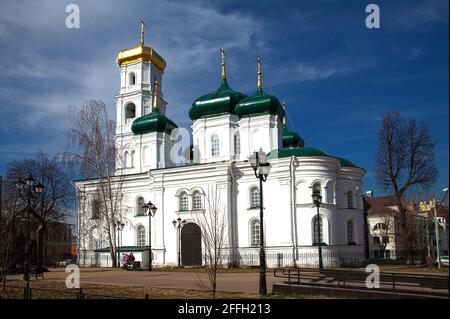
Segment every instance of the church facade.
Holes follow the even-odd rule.
[[[322,247],[325,267],[341,266],[348,263],[359,263],[364,259],[363,182],[365,171],[348,160],[330,155],[319,149],[307,146],[299,134],[287,128],[285,109],[277,97],[264,93],[259,60],[256,92],[247,96],[232,89],[227,81],[223,49],[221,82],[218,89],[195,100],[190,109],[192,147],[183,153],[187,159],[183,164],[174,163],[172,151],[176,144],[173,134],[178,129],[176,123],[169,119],[163,92],[163,76],[166,62],[153,48],[144,45],[143,29],[139,46],[119,52],[117,60],[120,71],[120,90],[116,98],[116,145],[118,156],[115,173],[121,179],[122,191],[120,220],[124,228],[117,233],[120,253],[132,253],[144,268],[149,264],[149,241],[151,245],[153,266],[193,266],[205,264],[204,226],[198,217],[211,214],[213,200],[220,207],[225,225],[223,231],[224,241],[221,250],[221,263],[230,266],[259,266],[259,250],[261,242],[260,207],[260,184],[248,159],[255,151],[264,151],[271,166],[267,179],[263,184],[263,227],[267,266],[274,267],[293,265],[313,266],[318,264],[318,244]],[[96,180],[81,180],[75,182],[77,189],[83,192],[82,203],[78,203],[79,230],[87,235],[79,237],[79,261],[81,265],[112,266],[108,243],[96,211]],[[318,212],[311,197],[313,188],[320,190],[322,201]],[[151,219],[147,216],[143,205],[150,201],[159,209]]]

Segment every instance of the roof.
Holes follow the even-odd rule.
[[[296,147],[304,147],[304,141],[297,132],[293,131],[292,131],[286,127],[283,127],[282,136],[282,142],[283,148]]]
[[[155,65],[159,69],[163,72],[166,66],[166,61],[152,48],[148,46],[140,45],[136,47],[123,50],[118,53],[116,62],[120,66],[124,64],[129,64],[138,61],[149,61]]]
[[[363,197],[364,209],[368,214],[392,214],[397,212],[393,209],[388,207],[397,206],[395,196],[393,195],[388,195],[390,196],[374,197],[367,197],[365,196]]]
[[[270,114],[276,114],[281,117],[285,117],[285,112],[280,103],[277,97],[264,93],[262,89],[258,89],[254,95],[244,98],[236,107],[236,114],[242,117],[247,117],[259,115]]]
[[[227,83],[226,79],[223,79],[221,84],[219,88],[213,92],[200,97],[194,101],[190,110],[189,111],[189,116],[191,120],[195,120],[204,117],[212,116],[220,114],[234,114],[236,105],[246,96],[239,92],[232,90]]]
[[[310,147],[292,147],[290,148],[280,149],[272,151],[266,155],[271,158],[278,158],[282,157],[299,156],[299,157],[306,156],[326,156],[328,155],[324,152],[316,148]]]
[[[177,128],[177,125],[171,120],[164,115],[159,112],[158,109],[155,109],[150,113],[134,120],[132,126],[131,130],[135,135],[148,133],[157,131],[158,132],[166,132],[170,133],[174,128]]]

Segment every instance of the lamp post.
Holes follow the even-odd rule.
[[[314,205],[317,207],[317,227],[318,241],[319,265],[319,271],[323,270],[322,252],[322,248],[321,227],[321,222],[319,210],[320,204],[321,206],[322,197],[320,193],[320,189],[318,187],[314,187],[313,190],[312,196]]]
[[[35,178],[30,174],[24,181],[20,179],[15,183],[16,188],[18,192],[19,196],[27,198],[27,205],[25,208],[27,212],[27,219],[26,242],[25,246],[24,269],[24,274],[23,278],[26,282],[28,288],[30,276],[29,259],[29,252],[30,230],[30,213],[32,208],[31,201],[33,199],[37,199],[44,191],[44,186],[40,182],[36,182]]]
[[[120,233],[123,229],[125,225],[125,224],[120,221],[118,221],[114,224],[116,225],[117,233],[117,267],[120,268],[120,250],[119,252],[120,244]]]
[[[266,154],[261,149],[257,152],[255,151],[249,158],[250,164],[254,171],[255,177],[259,179],[260,199],[260,255],[259,253],[260,261],[259,292],[261,295],[265,295],[267,293],[266,276],[266,262],[264,244],[264,233],[263,210],[263,184],[267,179],[271,168],[270,164],[267,160]]]
[[[151,236],[151,217],[155,217],[154,216],[157,210],[157,208],[150,200],[147,204],[143,205],[144,210],[144,214],[148,215],[149,217],[149,260],[148,271],[152,271],[152,255]]]
[[[182,220],[179,216],[177,219],[172,221],[173,226],[177,229],[177,233],[178,249],[178,267],[181,267],[181,235],[180,233],[182,228],[186,222],[186,220]]]

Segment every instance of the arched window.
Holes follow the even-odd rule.
[[[318,191],[320,195],[322,194],[322,190],[320,182],[315,182],[312,187],[312,190],[313,192]]]
[[[193,196],[192,194],[193,200],[193,210],[201,210],[202,208],[202,200],[201,193],[198,191],[194,191]]]
[[[240,154],[240,135],[238,131],[234,136],[234,154],[235,156],[239,156]]]
[[[322,217],[317,217],[314,219],[313,226],[313,235],[314,233],[313,240],[313,244],[316,244],[323,243],[323,221]],[[319,233],[319,229],[320,227],[320,231]]]
[[[129,85],[135,85],[136,81],[136,77],[134,72],[131,72],[129,75]]]
[[[353,200],[353,195],[351,191],[348,191],[347,194],[347,200],[348,208],[352,209],[353,207],[354,209]]]
[[[145,204],[144,198],[140,197],[138,197],[136,201],[136,215],[139,216],[144,216],[145,214],[145,209],[143,207]]]
[[[260,222],[258,219],[254,219],[251,223],[251,245],[252,247],[256,247],[260,246],[261,239]]]
[[[91,218],[94,219],[99,219],[100,217],[100,204],[99,200],[95,199],[92,202],[92,211]]]
[[[188,211],[189,209],[189,200],[188,196],[186,192],[182,192],[179,197],[179,210],[182,211]]]
[[[139,225],[136,230],[137,240],[137,246],[145,246],[146,244],[146,233],[145,228],[143,225]]]
[[[351,220],[350,219],[347,223],[347,234],[348,244],[350,244],[354,243],[353,232],[353,221]]]
[[[259,188],[255,186],[250,189],[250,208],[255,208],[260,206],[260,195]]]
[[[126,105],[125,110],[125,122],[127,123],[131,123],[136,116],[136,107],[134,103],[130,103]]]
[[[214,134],[214,135],[211,136],[211,155],[212,157],[216,157],[219,156],[220,149],[219,146],[219,140],[218,136]]]
[[[128,168],[130,163],[129,160],[129,152],[127,151],[125,151],[123,157],[124,167],[127,168]]]

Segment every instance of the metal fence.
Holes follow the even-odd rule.
[[[266,263],[267,267],[272,268],[294,267],[313,268],[317,268],[319,265],[319,253],[310,251],[306,252],[301,251],[297,253],[291,252],[270,252],[266,252]],[[363,251],[359,252],[351,251],[322,251],[322,259],[324,266],[331,268],[344,267],[359,267],[365,264],[365,255]],[[259,266],[259,251],[255,251],[251,252],[244,252],[239,254],[238,260],[240,266],[254,267]]]

